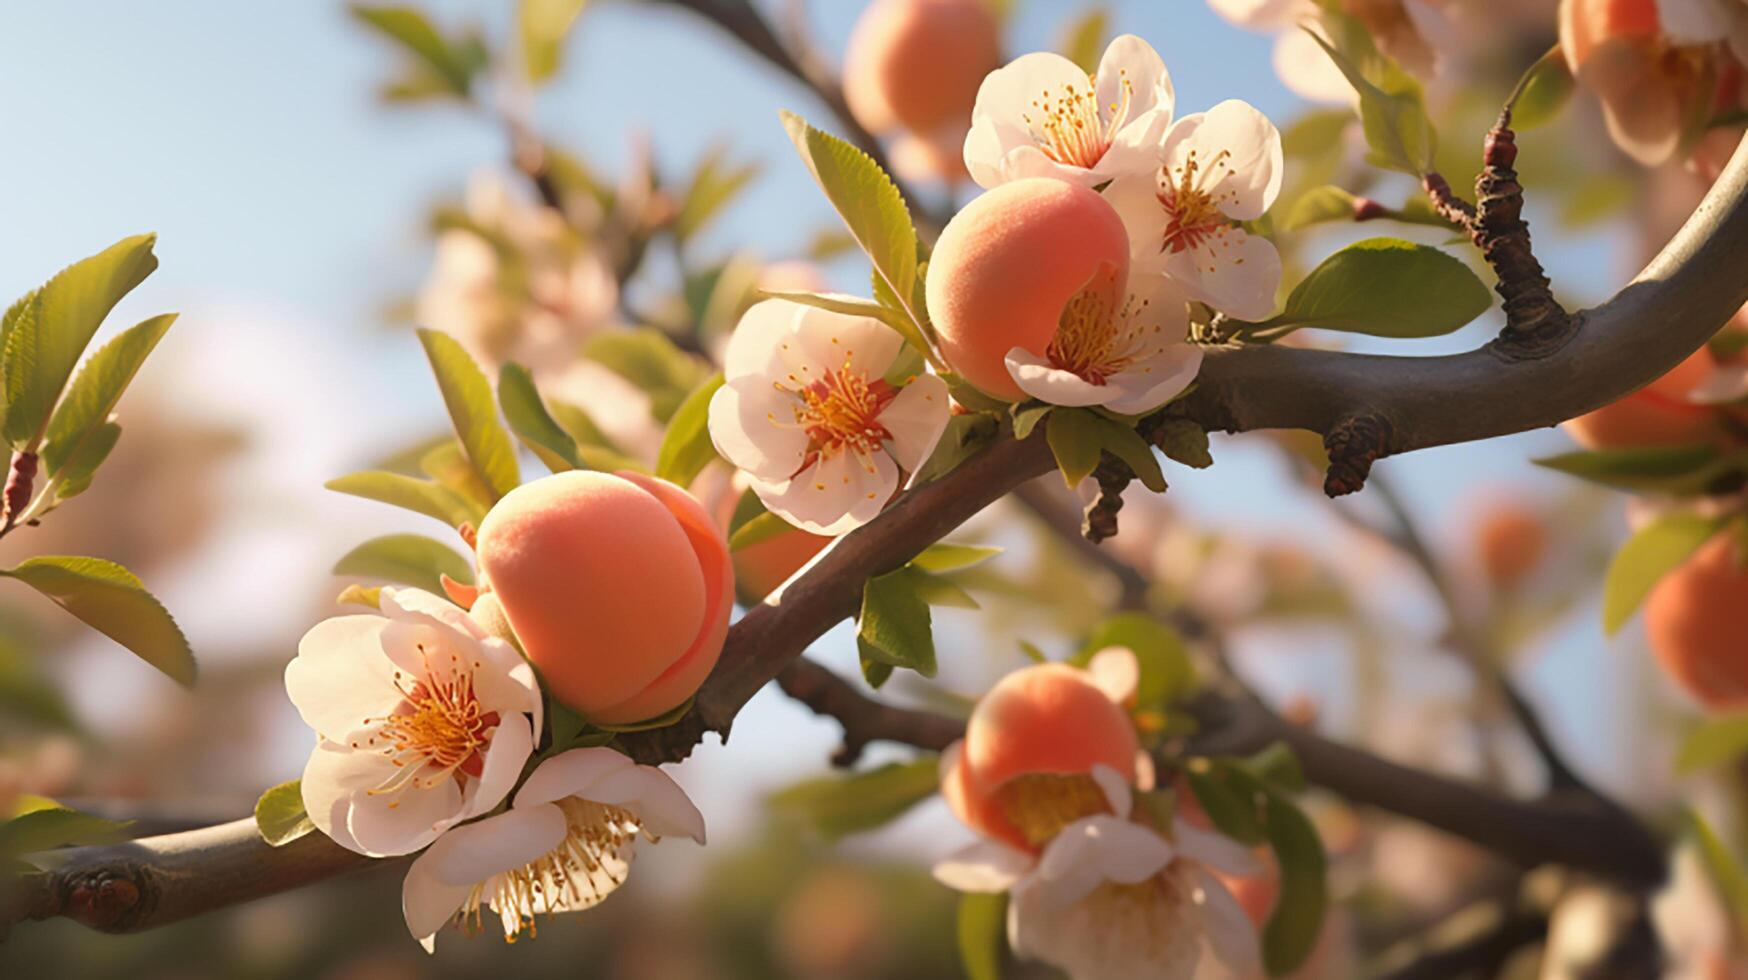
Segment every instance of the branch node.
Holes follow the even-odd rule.
[[[1511,124],[1511,111],[1507,107],[1487,135],[1484,146],[1484,168],[1476,183],[1477,209],[1471,230],[1473,241],[1499,279],[1495,288],[1503,300],[1507,323],[1495,347],[1510,360],[1543,357],[1564,343],[1573,329],[1573,319],[1553,296],[1548,277],[1534,255],[1529,228],[1522,215],[1524,201],[1523,190],[1514,167],[1518,152]]]
[[[1389,422],[1380,416],[1368,414],[1346,418],[1334,425],[1325,436],[1324,445],[1330,461],[1324,484],[1324,493],[1333,498],[1362,490],[1374,462],[1388,454],[1393,430]]]
[[[1118,533],[1118,513],[1123,507],[1122,493],[1135,476],[1126,464],[1107,454],[1092,475],[1099,487],[1099,497],[1086,508],[1082,531],[1085,538],[1096,545]]]

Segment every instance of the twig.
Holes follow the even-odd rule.
[[[867,745],[875,741],[892,741],[937,751],[942,750],[963,735],[963,723],[955,719],[925,711],[891,706],[862,695],[853,684],[815,662],[802,656],[789,664],[775,679],[785,694],[819,714],[837,720],[843,728],[843,743],[831,759],[834,766],[845,767],[854,765]]]
[[[1055,539],[1084,561],[1116,578],[1121,590],[1117,608],[1127,610],[1145,609],[1150,586],[1147,578],[1131,565],[1110,551],[1094,543],[1081,534],[1076,517],[1034,482],[1019,485],[1012,493],[1013,499],[1050,531]]]

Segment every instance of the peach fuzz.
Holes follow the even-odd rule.
[[[1668,676],[1704,707],[1712,711],[1735,711],[1748,707],[1748,572],[1736,533],[1726,532],[1719,534],[1654,586],[1645,606],[1646,628],[1652,652]]]
[[[1723,436],[1715,410],[1687,401],[1688,394],[1711,374],[1716,364],[1708,349],[1701,348],[1657,380],[1615,402],[1566,422],[1563,427],[1583,447],[1594,450],[1691,444],[1715,441]]]
[[[1497,589],[1508,589],[1521,583],[1540,565],[1546,555],[1548,544],[1548,533],[1543,519],[1532,510],[1512,503],[1499,503],[1482,514],[1474,529],[1476,554],[1479,566],[1490,583]]]
[[[1007,675],[981,699],[968,721],[966,736],[943,778],[942,792],[955,814],[971,828],[1026,850],[1037,850],[1006,812],[1000,793],[1012,780],[1033,775],[1086,776],[1098,765],[1105,765],[1133,784],[1139,747],[1135,730],[1126,712],[1093,683],[1085,671],[1061,663],[1031,666]]]
[[[977,92],[985,76],[1001,65],[999,26],[986,0],[874,0],[857,20],[847,45],[843,81],[845,98],[857,120],[871,131],[881,134],[901,127],[927,137],[948,126],[968,127]]]
[[[740,599],[749,605],[761,601],[835,539],[794,529],[741,548],[732,554],[736,586]]]
[[[475,618],[502,616],[553,697],[599,724],[625,724],[658,716],[682,704],[698,688],[721,652],[733,599],[733,574],[725,539],[702,506],[686,492],[665,481],[642,475],[571,471],[542,478],[505,494],[482,521],[477,538],[478,563],[488,591]]]
[[[1028,178],[1005,183],[979,196],[952,218],[938,241],[928,268],[926,302],[948,364],[970,383],[991,396],[1017,401],[1026,397],[1009,374],[1004,357],[1016,346],[1045,357],[1066,305],[1089,287],[1109,290],[1113,309],[1129,274],[1129,242],[1121,217],[1096,191],[1049,178]]]

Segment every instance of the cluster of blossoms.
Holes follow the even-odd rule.
[[[1260,320],[1273,313],[1283,268],[1273,244],[1243,227],[1269,210],[1280,190],[1283,167],[1280,133],[1258,110],[1235,100],[1174,120],[1174,88],[1160,56],[1145,41],[1127,34],[1111,42],[1092,77],[1058,54],[1030,53],[989,74],[978,89],[963,147],[965,170],[986,191],[951,219],[932,251],[925,290],[927,311],[941,358],[957,378],[995,399],[1105,409],[1128,416],[1153,412],[1185,391],[1201,368],[1201,350],[1189,341],[1190,302],[1241,320]],[[711,403],[710,432],[720,453],[746,474],[764,506],[802,529],[821,535],[841,534],[872,519],[932,451],[953,408],[942,378],[906,370],[901,336],[876,318],[847,315],[779,299],[758,304],[743,317],[728,346],[724,386]]]
[[[704,820],[677,783],[605,746],[574,748],[553,744],[546,721],[561,708],[597,726],[624,725],[664,715],[685,704],[718,659],[734,591],[726,543],[704,508],[677,486],[642,475],[571,471],[512,490],[488,513],[477,534],[478,587],[449,586],[449,599],[414,589],[381,589],[379,613],[331,618],[308,631],[286,671],[287,693],[318,738],[300,784],[305,809],[316,828],[346,848],[373,857],[420,853],[404,880],[403,907],[409,930],[430,949],[441,926],[456,916],[477,927],[485,908],[499,916],[508,939],[534,930],[536,915],[591,908],[624,882],[638,841],[680,835],[704,842]]]

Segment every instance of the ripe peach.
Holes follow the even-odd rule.
[[[858,121],[877,134],[901,128],[928,137],[949,126],[962,133],[968,127],[977,92],[985,76],[1001,65],[999,26],[986,0],[873,0],[857,21],[847,45],[843,81],[845,98]]]
[[[686,492],[665,481],[641,475],[570,471],[536,480],[505,495],[480,524],[477,542],[478,565],[493,601],[479,600],[495,616],[500,611],[552,696],[599,724],[623,724],[658,716],[680,705],[696,691],[720,654],[732,605],[733,575],[725,539],[702,506]]]
[[[1666,673],[1705,708],[1715,711],[1734,711],[1748,707],[1748,572],[1735,533],[1722,533],[1700,548],[1692,557],[1667,575],[1653,588],[1645,607],[1646,626],[1652,652]]]
[[[1653,38],[1660,32],[1656,0],[1561,0],[1558,17],[1561,49],[1571,70],[1576,74],[1588,61],[1592,53],[1607,42],[1629,38]]]
[[[1497,589],[1509,589],[1519,584],[1540,566],[1547,552],[1548,535],[1544,520],[1531,509],[1512,503],[1498,503],[1482,514],[1474,529],[1477,561],[1488,581]]]
[[[760,601],[791,576],[835,539],[796,529],[783,532],[774,537],[743,547],[732,554],[736,586],[740,600],[749,605]]]
[[[992,396],[1017,401],[1026,397],[1004,366],[1007,353],[1017,346],[1043,357],[1052,340],[1065,307],[1084,291],[1095,290],[1115,310],[1128,279],[1129,245],[1121,217],[1096,191],[1048,178],[1028,178],[1005,183],[977,197],[948,223],[935,248],[927,274],[926,303],[948,363],[969,382]]]
[[[970,716],[964,741],[943,779],[942,791],[954,813],[971,828],[1021,848],[1033,850],[1073,819],[1105,810],[1102,793],[1089,777],[1094,766],[1106,765],[1132,784],[1135,775],[1138,740],[1128,714],[1093,683],[1086,672],[1066,664],[1050,663],[1024,668],[1005,677],[987,693]]]
[[[1709,408],[1686,401],[1688,393],[1711,374],[1715,363],[1707,348],[1701,348],[1662,377],[1615,402],[1564,423],[1564,428],[1581,445],[1589,450],[1678,445],[1713,441],[1722,434],[1717,413]]]

